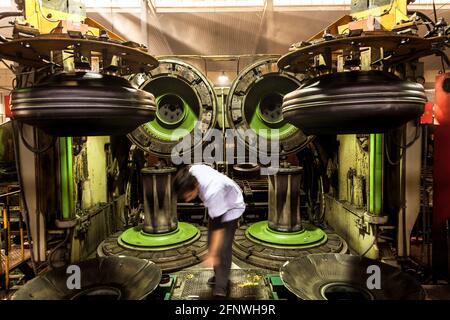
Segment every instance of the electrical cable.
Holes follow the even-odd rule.
[[[420,136],[421,132],[421,127],[419,121],[417,121],[416,128],[416,132],[414,137],[413,140],[412,140],[404,145],[401,145],[393,141],[394,145],[402,149],[406,149],[408,148],[415,143]],[[403,136],[403,131],[402,133],[402,138]]]
[[[52,260],[52,257],[53,255],[56,251],[58,249],[61,247],[69,240],[71,231],[67,229],[65,238],[49,252],[47,262],[48,260],[48,265],[52,268],[54,268]]]
[[[10,66],[2,59],[0,61],[13,73],[15,73],[14,69]]]
[[[417,123],[416,128],[416,132],[414,138],[409,142],[404,145],[401,145],[397,143],[392,139],[392,141],[390,135],[392,135],[392,132],[386,135],[386,142],[384,145],[385,149],[386,157],[387,160],[390,165],[395,166],[399,165],[404,155],[406,149],[413,145],[419,138],[421,133],[421,127],[419,123]],[[388,141],[389,142],[400,148],[402,151],[400,155],[398,160],[394,162],[391,157],[389,150],[389,145]],[[402,133],[402,138],[403,136],[403,131]]]
[[[388,163],[392,166],[398,166],[400,163],[403,157],[403,151],[396,162],[392,161],[390,154],[388,145],[387,140],[388,142],[388,136],[386,136],[386,143],[384,144],[385,148],[386,160],[387,158]]]
[[[309,143],[310,151],[312,158],[312,166],[313,170],[311,178],[312,185],[316,179],[314,179],[314,171],[317,171],[318,179],[317,178],[318,184],[317,197],[318,197],[317,201],[319,202],[319,213],[316,212],[316,210],[313,210],[313,221],[310,222],[320,225],[323,225],[325,213],[325,195],[324,190],[323,177],[321,173],[321,168],[320,170],[321,163],[318,150],[314,143]],[[308,190],[308,195],[312,206],[312,200],[310,194],[311,190]],[[315,135],[314,138],[315,140]]]
[[[14,17],[23,16],[23,12],[1,12],[0,15],[0,20],[1,20],[8,17]]]
[[[435,20],[436,24],[438,19],[437,16],[437,12],[435,2],[435,0],[432,1],[433,8],[433,12]]]
[[[427,28],[429,33],[432,32],[435,26],[435,22],[425,14],[423,12],[417,11],[409,11],[408,14],[409,15],[417,14],[415,15],[420,18],[424,23],[422,24],[425,25]],[[426,34],[425,38],[427,36]]]
[[[439,49],[432,49],[434,50],[430,50],[437,55],[441,56],[443,62],[445,62],[445,65],[446,63],[449,68],[450,66],[450,60],[447,55],[446,53]]]
[[[446,6],[450,4],[450,0],[449,2],[447,2],[441,5],[437,10],[438,11],[439,11]]]

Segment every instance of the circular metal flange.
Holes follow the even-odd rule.
[[[200,230],[198,238],[178,245],[165,247],[165,246],[154,249],[149,249],[136,246],[124,246],[123,244],[119,244],[119,238],[123,232],[118,232],[108,237],[97,247],[97,256],[126,256],[137,257],[143,259],[147,259],[155,263],[165,272],[171,272],[197,264],[206,256],[208,247],[207,242],[207,228],[199,226],[196,227]]]
[[[232,85],[227,98],[227,112],[228,122],[235,131],[240,142],[245,144],[249,148],[265,153],[271,151],[263,148],[269,148],[272,140],[279,141],[280,153],[287,154],[298,151],[304,144],[307,138],[302,131],[282,119],[281,110],[282,99],[284,95],[300,87],[300,79],[293,74],[282,72],[276,66],[276,59],[271,58],[259,61],[244,69],[238,76]]]
[[[301,299],[309,300],[423,300],[425,296],[425,291],[413,277],[390,265],[374,260],[363,257],[343,254],[325,253],[321,254],[312,254],[286,262],[280,269],[280,276],[287,289]],[[371,270],[380,270],[379,278],[380,288],[369,289],[367,285]]]
[[[102,257],[71,264],[78,266],[81,274],[80,283],[81,289],[70,288],[67,284],[69,274],[67,266],[55,269],[45,273],[29,281],[13,295],[12,300],[142,300],[157,288],[161,279],[162,275],[161,269],[154,263],[147,260],[130,257]]]
[[[175,248],[192,242],[196,240],[200,237],[200,230],[192,224],[182,222],[178,222],[177,227],[174,231],[163,233],[153,234],[144,232],[142,225],[130,228],[123,232],[118,239],[119,244],[125,247],[133,249],[141,249],[145,250],[149,249],[154,250],[164,250],[170,248]]]
[[[321,245],[327,242],[327,235],[322,229],[309,225],[305,225],[301,230],[293,232],[282,232],[270,229],[268,221],[261,221],[250,225],[246,231],[246,236],[253,241],[270,247],[279,248],[303,249]]]
[[[141,149],[163,157],[170,157],[173,148],[182,141],[188,144],[184,150],[192,151],[194,148],[201,147],[203,143],[209,139],[217,120],[217,101],[213,86],[205,76],[193,66],[180,60],[170,59],[161,59],[159,63],[159,67],[150,73],[134,75],[130,80],[134,86],[154,94],[157,102],[157,113],[155,119],[141,126],[128,135],[129,139]]]
[[[245,180],[254,179],[256,180],[261,178],[260,173],[261,169],[259,165],[255,163],[239,163],[241,164],[237,164],[233,165],[233,178],[241,180]]]
[[[388,31],[384,32],[377,31],[375,32],[365,32],[360,36],[351,36],[341,35],[335,39],[319,41],[315,43],[300,43],[299,46],[293,45],[292,51],[281,57],[278,62],[278,67],[282,70],[298,73],[310,73],[315,66],[314,59],[321,54],[325,61],[331,62],[334,53],[339,51],[341,55],[343,50],[357,52],[371,48],[378,50],[383,49],[385,58],[384,64],[393,64],[419,58],[430,54],[434,43],[445,42],[445,37],[425,38],[414,35],[399,35],[393,32]],[[333,67],[329,64],[329,68]]]
[[[132,42],[121,43],[117,41],[101,39],[97,37],[88,35],[83,38],[72,38],[67,34],[44,34],[29,38],[22,38],[16,39],[6,42],[0,44],[0,56],[4,59],[14,61],[24,66],[41,67],[48,65],[52,58],[54,52],[71,51],[76,52],[89,59],[95,56],[101,56],[105,67],[116,57],[119,63],[115,67],[120,74],[124,75],[142,72],[148,72],[158,66],[158,61],[152,56],[147,53],[146,49]]]
[[[157,113],[157,118],[167,126],[175,126],[184,120],[187,114],[187,109],[185,106],[185,102],[182,98],[177,95],[167,94],[162,96],[158,97],[157,101],[157,105],[159,106]]]
[[[423,113],[425,104],[427,100],[423,86],[417,83],[402,80],[390,73],[379,71],[351,71],[324,75],[306,82],[298,89],[288,94],[284,98],[282,109],[283,117],[288,121],[310,134],[338,134],[383,132],[392,129],[418,117]]]
[[[47,79],[32,87],[16,89],[11,92],[11,111],[13,119],[32,125],[37,126],[49,134],[57,136],[84,136],[107,135],[122,135],[130,132],[140,125],[154,118],[156,109],[155,100],[153,95],[145,91],[133,88],[125,78],[89,72],[78,72],[76,73],[61,73],[52,75]]]
[[[174,173],[178,171],[177,170],[175,167],[165,167],[161,168],[155,167],[146,167],[140,170],[142,174],[162,175],[166,175],[170,173]]]
[[[289,246],[282,246],[268,245],[247,236],[248,225],[243,225],[236,230],[233,246],[233,252],[236,257],[245,262],[265,269],[278,270],[287,261],[314,253],[325,253],[327,252],[346,253],[348,249],[347,243],[341,237],[331,230],[327,229],[323,230],[326,235],[326,243],[319,243],[314,246],[308,246],[301,248],[292,248]],[[306,223],[305,228],[309,227]]]

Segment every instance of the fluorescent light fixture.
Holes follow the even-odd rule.
[[[227,84],[229,80],[229,78],[223,71],[220,76],[219,74],[218,80],[220,84]]]
[[[86,8],[139,8],[143,5],[141,0],[90,0],[88,1],[84,1]]]
[[[433,4],[433,0],[417,0],[411,5],[431,4]],[[450,4],[448,0],[434,0],[435,4]]]
[[[0,7],[3,8],[9,8],[13,6],[13,1],[11,0],[0,0]]]
[[[351,5],[351,0],[273,0],[273,5],[276,6],[319,6],[328,5],[326,6],[335,5]]]
[[[334,6],[332,5],[340,6],[351,5],[352,0],[273,0],[273,5],[276,6]],[[432,4],[433,0],[417,0],[410,5],[417,5]],[[434,0],[435,4],[447,4],[450,2],[447,0]]]
[[[152,0],[155,8],[191,8],[214,7],[245,7],[262,6],[265,4],[265,0]]]

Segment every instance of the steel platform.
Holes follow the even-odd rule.
[[[232,300],[267,300],[272,299],[273,295],[266,277],[269,271],[250,269],[232,269],[230,275],[230,287],[227,299]],[[212,287],[207,284],[207,280],[215,274],[211,268],[210,270],[190,270],[177,273],[177,278],[171,298],[171,300],[207,300],[212,299]]]

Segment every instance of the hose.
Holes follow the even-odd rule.
[[[435,23],[434,21],[425,14],[421,12],[417,11],[409,11],[408,14],[410,15],[415,14],[424,22],[425,22],[424,24],[427,28],[429,33],[434,29]]]
[[[1,12],[0,15],[0,20],[1,20],[8,17],[12,17],[23,16],[23,12]]]
[[[52,261],[52,257],[53,255],[56,251],[58,249],[61,247],[69,240],[71,231],[67,229],[65,238],[57,245],[52,249],[48,255],[48,265],[53,269],[54,267]]]

